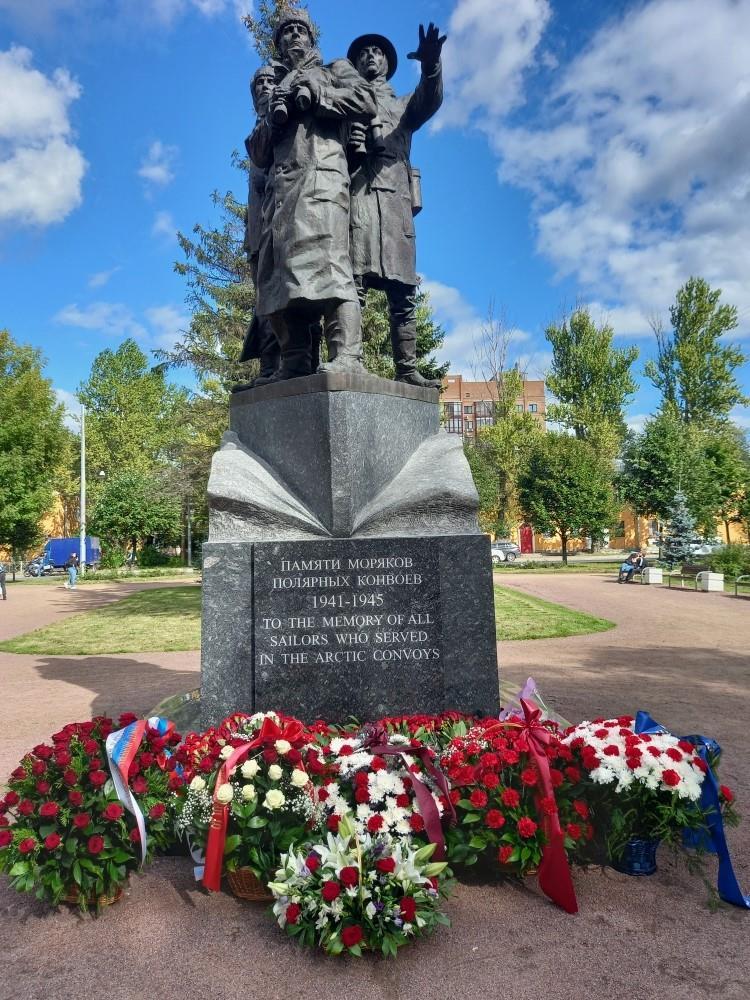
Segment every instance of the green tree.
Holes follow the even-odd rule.
[[[614,330],[608,323],[597,327],[586,308],[577,308],[559,323],[548,326],[544,333],[552,348],[552,365],[546,376],[546,385],[557,401],[547,407],[547,418],[573,431],[577,438],[590,441],[611,455],[615,455],[625,434],[624,409],[638,387],[630,371],[639,354],[636,347],[618,349],[613,346]]]
[[[731,423],[708,432],[704,436],[704,456],[709,480],[712,486],[713,500],[710,510],[698,516],[706,536],[713,535],[716,521],[723,523],[726,543],[730,543],[730,524],[742,521],[741,508],[750,490],[750,453],[745,433]]]
[[[668,532],[663,554],[666,561],[671,566],[689,559],[691,554],[690,544],[695,537],[696,526],[695,519],[688,509],[687,498],[683,491],[678,490],[675,494],[668,512]]]
[[[38,349],[16,343],[7,330],[0,330],[0,544],[12,548],[14,560],[37,542],[40,536],[39,525],[41,519],[52,507],[57,471],[63,464],[66,433],[63,424],[64,409],[57,402],[50,380],[43,376],[44,360]]]
[[[674,405],[685,423],[703,424],[726,420],[730,411],[735,405],[749,402],[741,390],[735,372],[749,357],[736,345],[728,343],[722,338],[737,326],[737,311],[734,306],[720,304],[721,290],[711,288],[703,278],[691,277],[677,292],[675,304],[670,308],[671,333],[664,332],[658,322],[654,323],[658,352],[657,360],[646,363],[645,373],[662,394],[663,405]]]
[[[600,535],[613,521],[617,511],[612,481],[612,469],[610,461],[600,455],[589,442],[561,433],[549,432],[538,437],[532,448],[529,459],[519,478],[519,502],[525,516],[537,531],[556,532],[560,536],[563,564],[567,564],[567,549],[570,538]]]
[[[181,510],[179,500],[168,491],[158,475],[135,470],[119,471],[107,479],[96,501],[90,516],[91,533],[99,536],[105,545],[124,551],[128,545],[135,553],[142,542],[155,545],[177,543],[181,537]]]
[[[259,0],[257,8],[258,13],[256,17],[249,15],[244,16],[242,20],[254,39],[255,46],[261,59],[265,63],[278,58],[273,41],[274,30],[281,16],[292,11],[301,9],[307,11],[307,4],[298,0]],[[320,31],[317,25],[313,22],[315,41],[319,39]]]

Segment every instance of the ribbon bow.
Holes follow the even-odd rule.
[[[543,849],[538,878],[540,889],[557,905],[570,914],[579,911],[564,845],[564,835],[561,828],[557,808],[550,816],[545,810],[540,810],[541,825],[546,838],[546,843]],[[501,721],[497,725],[497,730],[510,726],[521,730],[515,746],[529,754],[537,767],[543,796],[555,801],[554,788],[551,780],[549,760],[545,751],[557,739],[542,723],[542,711],[522,696],[520,701],[524,714],[524,719],[518,722]],[[485,731],[485,735],[495,731],[493,727]]]
[[[202,881],[207,889],[218,892],[220,888],[224,849],[228,825],[229,805],[219,802],[217,798],[218,789],[228,781],[236,766],[242,763],[252,750],[274,743],[278,740],[285,740],[293,745],[304,739],[304,728],[298,720],[290,720],[282,725],[266,716],[256,737],[252,740],[235,749],[231,755],[221,764],[214,789],[213,810],[208,836],[205,857],[205,864]]]
[[[708,831],[716,854],[719,860],[717,887],[720,898],[726,902],[744,909],[750,909],[750,897],[743,894],[734,871],[725,834],[719,795],[719,784],[710,762],[709,756],[720,756],[721,749],[717,741],[698,735],[691,735],[680,738],[695,745],[696,754],[705,762],[707,768],[701,788],[700,807],[708,812]],[[634,732],[641,734],[671,733],[652,718],[647,712],[639,711],[635,717]]]
[[[390,737],[385,727],[381,724],[372,724],[363,728],[364,741],[362,749],[375,756],[401,756],[408,769],[408,757],[419,759],[426,772],[430,775],[446,801],[446,810],[451,824],[456,821],[455,811],[450,799],[450,789],[445,775],[430,757],[428,748],[422,744],[416,747],[406,744],[394,744],[389,742]],[[435,859],[439,861],[445,859],[445,843],[440,815],[431,791],[419,775],[411,772],[410,773],[419,811],[425,825],[425,830],[430,841],[436,845]]]

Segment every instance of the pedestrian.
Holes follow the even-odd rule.
[[[68,589],[76,589],[76,584],[78,572],[79,559],[75,552],[73,552],[66,563],[65,567],[68,573],[68,579],[64,586]]]
[[[3,601],[7,600],[6,583],[6,568],[4,563],[0,563],[0,591],[2,595],[2,599]]]

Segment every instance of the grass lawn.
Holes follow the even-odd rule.
[[[494,585],[494,598],[496,621],[496,634],[499,641],[551,638],[570,636],[605,631],[615,627],[615,623],[599,618],[504,587]]]
[[[0,650],[14,653],[56,655],[89,655],[142,652],[194,650],[200,648],[200,624],[201,590],[194,586],[188,587],[155,588],[132,594],[109,606],[73,615],[55,624],[0,643]]]
[[[504,563],[493,567],[493,572],[501,574],[530,573],[575,573],[602,574],[606,575],[617,572],[625,557],[606,561],[592,561],[572,560],[565,567],[559,559],[534,561],[521,559],[513,563]]]

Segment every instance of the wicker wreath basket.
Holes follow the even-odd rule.
[[[227,879],[232,893],[239,898],[257,902],[265,902],[272,901],[274,897],[265,884],[261,882],[249,867],[244,867],[236,870],[227,872]]]
[[[116,903],[123,896],[123,888],[120,885],[109,894],[95,895],[89,896],[86,901],[89,908],[102,908]],[[73,905],[79,905],[80,891],[75,888],[70,888],[63,897],[63,902]]]

